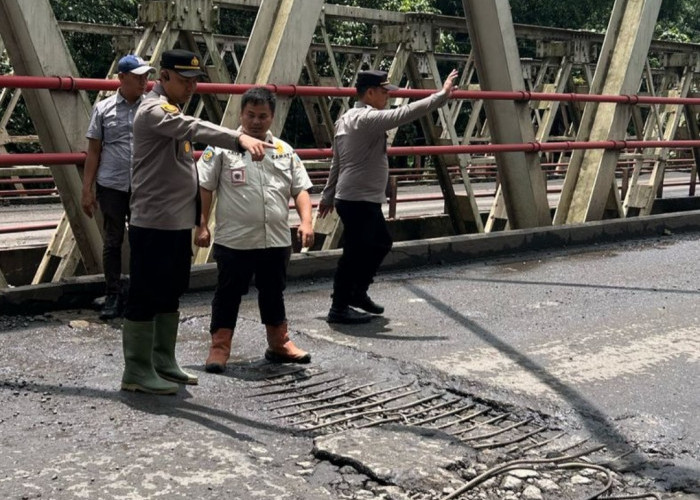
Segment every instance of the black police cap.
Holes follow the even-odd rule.
[[[181,49],[174,49],[163,52],[160,63],[161,69],[167,69],[172,70],[187,78],[206,75],[201,69],[199,58],[192,52]]]
[[[356,88],[378,87],[382,87],[389,91],[398,90],[398,86],[391,84],[388,80],[388,73],[380,70],[368,70],[359,72],[357,78],[355,85]]]

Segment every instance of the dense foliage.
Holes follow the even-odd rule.
[[[615,0],[589,0],[580,6],[559,0],[510,0],[514,22],[517,23],[603,31]],[[135,26],[137,17],[138,0],[85,0],[78,2],[71,0],[49,0],[58,20]],[[696,0],[663,0],[657,28],[657,38],[700,43],[700,3]],[[66,33],[66,38],[81,75],[87,77],[103,77],[113,57],[111,43],[108,37],[77,32]],[[328,3],[402,12],[427,12],[453,16],[463,16],[462,0],[327,0]],[[370,27],[366,23],[335,22],[329,24],[328,29],[333,43],[353,45],[371,45]],[[227,34],[246,35],[252,28],[255,14],[221,8],[220,31]],[[450,34],[446,32],[443,36],[439,50],[448,52],[459,49],[460,44],[455,44]],[[0,60],[0,71],[8,72],[8,62]]]
[[[65,21],[136,26],[138,0],[85,0],[78,2],[71,0],[50,0],[51,5],[58,20]],[[104,78],[114,56],[110,38],[104,36],[78,32],[65,33],[66,41],[72,54],[81,76],[91,78]]]

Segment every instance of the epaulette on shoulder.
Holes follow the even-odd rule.
[[[174,114],[179,113],[180,109],[176,106],[166,102],[160,105],[160,108],[164,110],[166,113],[170,113]]]

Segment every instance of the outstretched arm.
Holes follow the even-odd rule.
[[[455,80],[458,75],[457,71],[453,69],[446,79],[440,91],[425,98],[397,108],[389,110],[371,110],[364,116],[362,125],[375,132],[379,130],[386,131],[404,124],[409,123],[426,114],[438,108],[448,100],[452,92],[456,89]]]
[[[260,161],[264,158],[266,149],[275,147],[275,145],[242,133],[238,139],[240,146],[251,154],[253,161]]]
[[[264,158],[266,148],[274,148],[274,145],[260,140],[235,130],[220,126],[205,120],[182,114],[178,108],[165,104],[155,103],[148,112],[149,128],[160,135],[200,142],[228,149],[243,149],[249,151],[254,161],[259,161]]]

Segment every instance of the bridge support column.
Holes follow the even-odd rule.
[[[324,4],[324,0],[263,0],[260,5],[256,19],[241,63],[241,67],[236,79],[236,84],[298,84],[302,69]],[[278,134],[282,129],[293,97],[278,96],[274,120],[271,129]],[[232,95],[228,100],[222,123],[225,127],[237,123],[240,112],[240,98]]]
[[[522,71],[509,4],[507,0],[497,0],[490,2],[475,0],[463,0],[464,9],[481,89],[507,91],[525,90]],[[545,178],[542,171],[538,154],[516,153],[496,153],[496,161],[501,183],[500,187],[511,228],[517,229],[550,225],[551,220],[547,198]],[[493,143],[527,143],[535,140],[529,104],[510,101],[487,100],[484,104]]]
[[[38,0],[30,2],[18,0],[7,0],[0,3],[0,32],[16,74],[38,76],[67,75],[78,76],[76,68],[70,55],[48,0]],[[74,92],[39,90],[24,90],[23,96],[39,137],[44,152],[75,152],[85,150],[86,142],[84,135],[88,127],[91,106],[85,92]],[[87,217],[82,211],[80,202],[82,183],[78,168],[73,165],[51,166],[51,171],[59,191],[64,208],[87,272],[98,273],[102,271],[102,240],[96,221]]]
[[[597,94],[635,94],[638,89],[662,0],[616,0],[591,86],[590,92]],[[622,209],[614,175],[620,152],[611,150],[574,151],[567,171],[559,205],[554,218],[555,224],[578,223],[602,219],[610,204],[611,196],[615,197],[619,215]],[[631,114],[630,106],[612,103],[587,103],[576,141],[620,140],[625,138]]]

